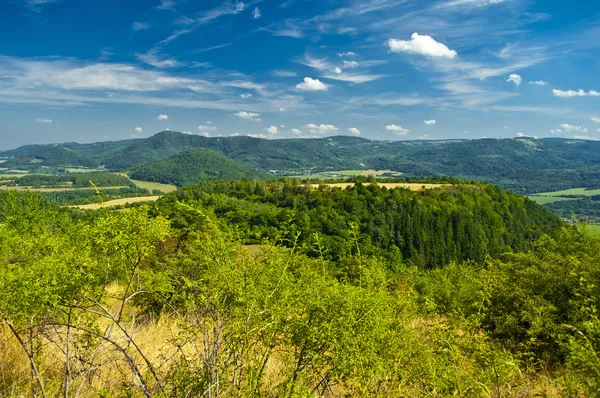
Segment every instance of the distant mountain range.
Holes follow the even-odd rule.
[[[537,139],[527,138],[426,141],[374,141],[357,137],[339,136],[314,139],[284,139],[268,140],[242,136],[232,137],[204,137],[169,131],[164,131],[149,138],[89,144],[70,143],[46,145],[29,145],[0,153],[0,157],[7,158],[2,167],[9,168],[64,167],[68,166],[103,167],[112,170],[139,172],[167,168],[171,171],[162,173],[172,175],[179,173],[178,181],[182,184],[191,181],[175,169],[195,156],[194,164],[204,167],[198,158],[210,157],[210,162],[221,164],[224,160],[205,152],[192,152],[179,159],[172,157],[194,149],[206,149],[220,154],[239,164],[228,163],[227,170],[244,170],[249,177],[266,172],[279,175],[296,175],[319,171],[353,169],[388,169],[401,172],[408,176],[425,176],[448,175],[468,179],[489,181],[521,193],[530,193],[575,187],[600,187],[600,142],[557,138]],[[166,182],[164,176],[154,180]],[[170,159],[165,163],[151,163]],[[199,171],[194,165],[189,170]]]

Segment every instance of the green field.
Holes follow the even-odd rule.
[[[568,195],[587,196],[600,195],[600,189],[596,189],[576,188],[565,190],[560,191],[550,192],[535,194],[538,196],[554,196],[552,197]]]
[[[175,185],[165,184],[150,182],[134,180],[130,180],[137,186],[141,188],[147,189],[152,192],[154,190],[159,190],[165,194],[177,190],[177,188]]]
[[[600,225],[594,224],[592,225],[588,225],[588,229],[589,233],[596,236],[600,236]]]
[[[555,196],[532,195],[527,197],[532,200],[541,205],[549,204],[552,203],[560,201],[564,201],[579,200],[579,198],[568,198],[556,196]]]

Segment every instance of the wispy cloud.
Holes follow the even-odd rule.
[[[52,120],[51,119],[41,118],[37,118],[36,121],[37,123],[48,124],[52,123]]]
[[[556,97],[564,98],[581,97],[595,97],[600,96],[600,92],[598,92],[594,90],[587,91],[587,92],[581,89],[577,90],[570,90],[562,91],[564,90],[553,89],[553,95]]]
[[[134,22],[132,25],[132,30],[135,31],[139,31],[146,30],[150,28],[150,26],[148,23],[142,22]]]
[[[177,67],[182,65],[181,63],[173,59],[168,58],[160,53],[159,49],[155,47],[146,53],[143,54],[137,53],[135,55],[138,60],[149,65],[159,68],[170,68]]]
[[[202,53],[219,49],[231,46],[234,43],[229,42],[227,43],[226,43],[209,47],[193,51],[193,53],[197,54],[198,53]]]

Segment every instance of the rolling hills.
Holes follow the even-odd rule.
[[[103,166],[107,169],[117,171],[136,170],[142,165],[164,160],[192,149],[208,149],[248,167],[283,176],[306,176],[314,172],[331,170],[364,169],[394,170],[409,176],[437,176],[448,175],[470,180],[489,181],[519,193],[533,193],[583,187],[600,188],[600,142],[557,138],[539,139],[527,138],[427,141],[373,141],[357,137],[339,136],[314,139],[283,139],[267,140],[244,136],[228,137],[202,137],[170,131],[165,131],[145,139],[89,144],[70,143],[39,146],[28,146],[0,153],[0,158],[7,158],[2,167],[17,169],[81,165],[89,167]]]

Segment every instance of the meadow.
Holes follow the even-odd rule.
[[[155,190],[158,190],[166,194],[174,191],[178,188],[175,185],[158,183],[152,182],[142,181],[131,179],[132,182],[137,186],[141,188],[149,190],[151,192]]]
[[[145,196],[143,197],[133,197],[117,199],[99,203],[86,204],[82,205],[75,205],[70,207],[88,210],[93,210],[118,206],[129,204],[146,202],[150,202],[158,200],[162,196]]]

